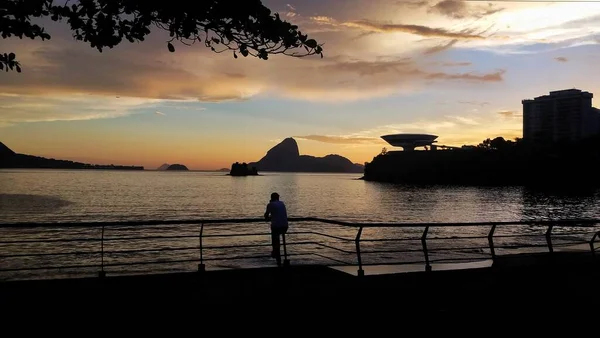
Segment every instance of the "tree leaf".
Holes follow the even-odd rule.
[[[17,64],[16,66],[16,70],[18,73],[22,73],[20,72],[22,71],[20,66]]]
[[[305,45],[306,45],[311,48],[316,48],[318,46],[317,42],[313,39],[308,39],[310,40],[306,40]]]
[[[16,57],[15,53],[10,53],[8,56],[8,61],[14,61],[15,57]]]
[[[168,50],[171,52],[175,52],[175,49],[171,42],[168,42]]]

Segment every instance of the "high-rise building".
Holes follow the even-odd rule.
[[[549,143],[565,141],[575,142],[600,133],[600,110],[592,106],[593,93],[574,89],[551,91],[549,94],[530,99],[523,100],[523,139],[535,143]]]

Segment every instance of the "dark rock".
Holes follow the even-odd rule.
[[[237,162],[233,164],[230,171],[230,175],[233,176],[254,176],[258,175],[258,172],[256,167],[249,167],[247,163],[241,163]]]
[[[190,170],[184,165],[180,164],[172,164],[171,166],[170,164],[166,170],[173,171],[186,171]]]

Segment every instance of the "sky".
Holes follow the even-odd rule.
[[[437,144],[459,146],[499,136],[511,139],[522,136],[522,99],[531,98],[556,90],[574,88],[600,93],[600,2],[583,2],[416,0],[271,0],[262,2],[323,45],[324,57],[295,58],[279,55],[263,60],[213,53],[202,44],[187,46],[175,43],[176,53],[170,53],[166,46],[167,34],[156,30],[144,43],[124,43],[102,53],[74,39],[66,24],[44,23],[52,37],[50,41],[3,39],[0,48],[4,52],[16,52],[24,72],[0,73],[0,141],[18,153],[104,164],[142,165],[151,170],[165,163],[183,163],[191,169],[209,170],[229,167],[234,162],[258,161],[270,148],[288,136],[297,139],[301,154],[320,156],[337,153],[357,163],[369,162],[387,145],[379,136],[394,133],[431,133],[439,136]]]

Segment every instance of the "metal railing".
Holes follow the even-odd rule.
[[[264,219],[246,218],[242,219],[170,220],[59,223],[28,223],[0,224],[0,278],[6,274],[47,270],[94,270],[103,278],[107,269],[154,265],[197,264],[198,271],[205,271],[207,262],[258,260],[263,262],[272,256],[263,253],[264,249],[270,247],[270,232],[236,232],[234,227],[223,227],[232,224],[238,225],[260,223],[266,228]],[[290,257],[317,259],[319,264],[356,266],[358,275],[364,275],[364,267],[370,265],[423,264],[426,271],[431,271],[434,263],[470,261],[485,259],[497,260],[498,250],[531,249],[543,249],[552,254],[556,248],[587,244],[592,255],[596,256],[597,244],[600,240],[599,219],[576,220],[452,223],[383,223],[349,222],[311,217],[290,219],[290,230],[282,240],[284,265],[289,265]],[[334,233],[327,233],[325,226],[335,226]],[[462,245],[447,245],[460,241],[470,242]],[[501,243],[516,238],[521,240],[513,243]],[[308,229],[294,229],[303,223]],[[242,238],[251,240],[247,243],[238,243]],[[205,243],[211,240],[217,240],[216,244]],[[305,249],[293,249],[288,254],[288,247]],[[508,233],[497,233],[508,228]],[[365,231],[372,237],[365,238]],[[207,233],[211,228],[218,231]],[[116,256],[126,257],[119,261]],[[330,250],[328,255],[321,250]],[[485,244],[475,245],[482,240]],[[320,231],[314,230],[318,224]],[[168,245],[159,245],[166,241]]]

